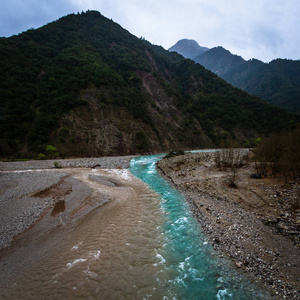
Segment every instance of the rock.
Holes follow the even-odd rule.
[[[237,268],[241,268],[242,266],[242,262],[237,262],[236,265]]]
[[[268,217],[263,218],[263,221],[266,225],[266,223],[269,224],[275,224],[279,222],[277,221],[279,221],[277,217],[272,216],[268,216]]]
[[[246,268],[249,264],[249,261],[245,260],[247,261],[244,261],[244,266],[246,266]]]
[[[220,240],[217,238],[215,238],[214,241],[216,244],[220,244]]]
[[[300,232],[298,231],[289,231],[286,233],[293,235],[300,235]]]
[[[280,221],[279,223],[278,221],[277,227],[280,229],[284,230],[288,230],[290,228],[287,226],[286,225],[284,222]]]
[[[262,178],[261,174],[251,174],[250,178],[257,179],[262,179]]]

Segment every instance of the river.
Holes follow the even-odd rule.
[[[17,275],[3,287],[0,295],[5,299],[200,299],[267,299],[268,295],[258,289],[249,279],[238,272],[227,258],[215,252],[202,233],[200,226],[192,215],[186,202],[182,195],[171,187],[156,171],[155,163],[163,156],[154,155],[135,158],[131,161],[130,172],[146,184],[134,179],[126,186],[114,187],[122,197],[109,202],[103,206],[95,209],[86,216],[73,222],[59,234],[51,237],[57,241],[41,259],[23,272]],[[97,176],[96,170],[93,175]]]

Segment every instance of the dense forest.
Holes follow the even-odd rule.
[[[277,105],[291,111],[300,113],[300,61],[296,61],[284,59],[276,59],[267,64],[256,60],[251,60],[240,65],[224,75],[223,78],[233,85],[246,91],[252,94],[260,97],[272,104]]]
[[[198,64],[175,53],[171,53],[142,39],[137,38],[112,21],[95,11],[78,14],[71,14],[36,30],[29,30],[19,35],[0,39],[0,157],[37,157],[38,153],[45,152],[45,147],[50,144],[55,145],[62,156],[85,156],[110,155],[164,151],[176,147],[182,148],[224,146],[228,138],[235,139],[242,145],[259,135],[279,131],[297,120],[297,116],[275,107],[232,86]]]

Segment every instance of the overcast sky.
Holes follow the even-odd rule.
[[[256,58],[267,62],[277,58],[300,59],[300,0],[295,0],[0,0],[0,36],[8,37],[31,28],[37,28],[70,13],[75,13],[88,10],[98,10],[103,15],[112,19],[133,34],[144,38],[154,44],[163,46],[166,50],[174,45],[181,38],[195,39],[201,46],[209,47],[222,46],[235,54],[241,55],[244,59]]]

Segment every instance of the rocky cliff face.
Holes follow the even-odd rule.
[[[186,124],[186,118],[179,109],[175,106],[175,99],[171,97],[166,93],[161,85],[151,73],[143,72],[140,74],[144,90],[150,100],[145,107],[144,114],[149,116],[151,121],[146,123],[141,119],[137,119],[123,107],[119,107],[99,106],[97,102],[99,95],[99,90],[92,88],[85,91],[82,97],[88,103],[85,107],[76,109],[69,114],[65,115],[61,121],[58,129],[53,133],[52,138],[53,144],[59,145],[60,152],[67,156],[75,155],[79,157],[84,156],[121,155],[143,153],[157,153],[167,151],[171,149],[183,149],[205,147],[212,147],[213,143],[203,130],[200,124],[197,120],[193,120],[190,124]]]

